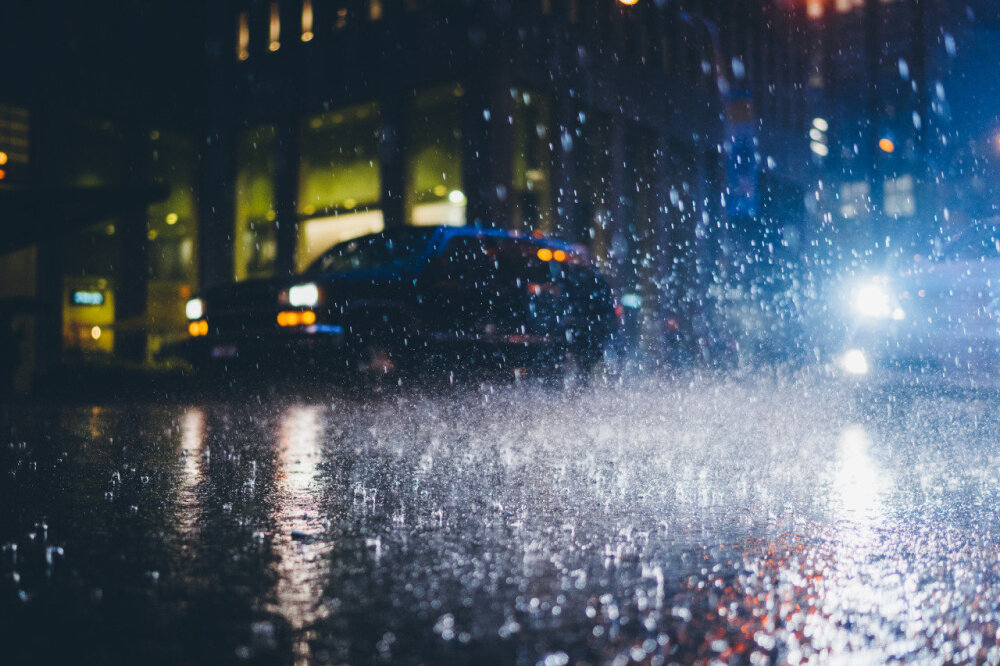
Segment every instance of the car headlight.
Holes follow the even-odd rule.
[[[897,304],[891,292],[884,283],[874,281],[856,288],[852,294],[851,303],[853,312],[862,317],[876,319],[888,319],[901,320],[905,318],[905,313]]]
[[[288,293],[289,305],[297,307],[311,307],[316,305],[319,299],[319,291],[317,285],[313,283],[305,283],[307,284],[296,285],[291,287]]]
[[[198,298],[194,298],[187,301],[185,305],[185,315],[190,320],[196,320],[202,318],[204,314],[204,304],[202,299]]]

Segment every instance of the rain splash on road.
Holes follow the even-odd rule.
[[[106,663],[689,663],[717,659],[724,663],[1000,659],[997,641],[1000,589],[997,506],[1000,422],[995,396],[870,393],[814,375],[695,376],[669,381],[599,382],[566,390],[537,385],[496,383],[435,390],[404,390],[363,398],[323,389],[291,395],[230,395],[223,399],[83,407],[27,406],[12,413],[0,460],[5,481],[0,486],[0,615],[8,618],[4,648],[15,663],[70,659]]]

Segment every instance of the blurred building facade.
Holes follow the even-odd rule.
[[[5,248],[0,298],[35,303],[30,323],[35,350],[35,368],[76,360],[153,360],[163,346],[184,336],[183,301],[198,288],[210,284],[292,274],[335,242],[391,226],[474,223],[558,235],[586,244],[628,298],[630,337],[648,359],[663,359],[680,338],[693,339],[707,291],[749,263],[771,264],[800,250],[810,178],[807,134],[810,118],[803,92],[810,66],[808,7],[800,3],[706,0],[464,2],[415,0],[229,0],[195,8],[137,1],[20,9],[7,23],[30,26],[7,52],[32,55],[40,67],[23,70],[2,92],[0,120],[24,112],[29,118],[28,165],[14,149],[3,192],[26,191],[43,207],[8,206],[10,228],[49,218],[69,219],[55,232]],[[56,79],[37,75],[48,67]]]
[[[35,379],[81,363],[108,364],[113,358],[141,365],[184,324],[183,301],[197,285],[197,149],[201,134],[200,79],[203,66],[201,16],[196,12],[177,13],[164,6],[136,1],[88,3],[5,3],[0,9],[0,22],[5,28],[0,53],[6,66],[0,88],[0,277],[0,394],[32,391]]]
[[[810,242],[816,249],[816,262],[836,271],[881,263],[895,255],[925,255],[937,242],[960,231],[974,221],[997,213],[994,181],[1000,148],[997,119],[998,85],[986,71],[1000,40],[1000,8],[994,2],[948,2],[944,0],[814,0],[807,11],[810,67],[806,97],[812,122],[799,140],[810,144],[812,181],[806,195]]]
[[[743,255],[751,243],[760,262],[760,248],[799,242],[808,146],[787,139],[801,134],[807,121],[800,94],[806,63],[797,51],[805,9],[758,2],[709,0],[699,2],[538,0],[529,2],[425,2],[418,0],[359,0],[352,2],[246,0],[217,6],[210,17],[208,130],[203,155],[201,274],[205,283],[288,274],[301,269],[332,243],[383,228],[403,225],[472,224],[545,232],[585,243],[611,274],[631,309],[631,336],[637,347],[656,359],[683,331],[690,340],[707,284],[722,273],[720,254]]]

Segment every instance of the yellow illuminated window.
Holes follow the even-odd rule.
[[[383,15],[383,5],[382,0],[369,0],[368,5],[368,10],[369,20],[373,21],[377,21],[381,19]]]
[[[241,61],[247,60],[249,56],[249,29],[248,14],[244,11],[239,14],[238,18],[237,51],[237,58]]]
[[[445,224],[462,226],[466,218],[466,196],[462,184],[462,141],[461,129],[463,89],[457,85],[447,85],[416,92],[409,102],[407,110],[410,139],[406,158],[407,187],[406,200],[407,219],[410,224],[421,226]]]
[[[277,142],[276,129],[272,126],[260,126],[241,130],[237,142],[237,165],[234,252],[234,276],[236,280],[268,277],[274,274],[277,245],[274,179]]]
[[[296,256],[297,267],[301,270],[332,245],[358,236],[383,230],[384,223],[380,207],[381,191],[378,151],[379,109],[377,104],[372,103],[343,108],[304,118],[300,126],[299,143],[300,147],[298,212],[301,220],[299,229]]]
[[[337,10],[336,15],[335,23],[334,25],[335,29],[340,30],[346,27],[348,19],[348,11],[346,7],[342,7]]]
[[[313,29],[314,17],[312,0],[303,0],[301,23],[302,28],[301,37],[301,41],[306,42],[311,41],[314,37]]]
[[[277,2],[270,3],[269,24],[269,40],[268,49],[273,52],[280,48],[280,8]]]

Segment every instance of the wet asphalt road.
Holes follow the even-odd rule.
[[[200,664],[373,663],[565,664],[570,663],[975,662],[1000,660],[999,410],[996,393],[854,389],[811,373],[788,375],[737,377],[708,376],[593,384],[569,389],[501,382],[421,391],[407,388],[365,398],[319,387],[304,391],[229,391],[220,398],[178,395],[102,405],[19,405],[7,414],[0,456],[0,663]]]

